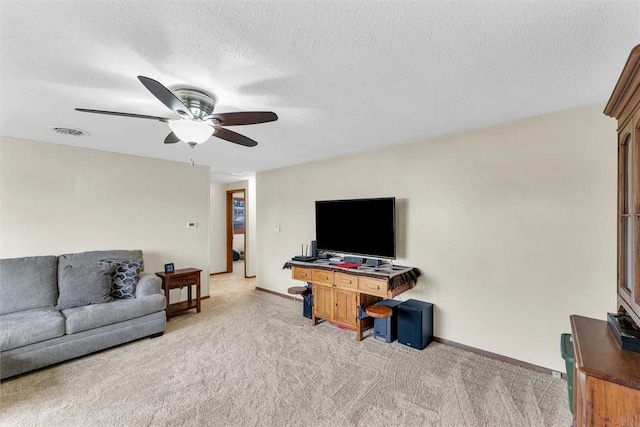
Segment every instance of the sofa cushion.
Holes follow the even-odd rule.
[[[57,258],[53,256],[38,256],[32,257],[5,259],[0,259],[0,315],[32,309],[46,307],[52,308],[56,303],[58,295],[57,278]]]
[[[130,299],[117,299],[110,303],[90,305],[66,309],[61,311],[66,319],[66,333],[71,334],[132,319],[156,312],[161,311],[165,309],[165,298],[161,293],[140,298]]]
[[[65,334],[65,318],[60,312],[51,308],[39,308],[35,309],[17,312],[8,314],[0,315],[0,351],[4,351],[62,336]]]
[[[116,267],[112,274],[111,296],[115,298],[127,299],[131,298],[135,298],[135,292],[138,276],[143,266],[143,259],[129,260],[101,259],[99,263],[112,264]]]
[[[112,279],[111,275],[116,266],[112,264],[97,264],[93,265],[84,265],[78,266],[66,265],[63,269],[59,286],[59,292],[58,303],[55,309],[62,310],[69,308],[91,304],[98,304],[113,301],[113,297],[110,296]]]
[[[72,265],[76,266],[83,265],[89,265],[98,264],[100,260],[108,258],[113,259],[121,259],[125,260],[134,259],[143,259],[143,254],[141,250],[103,250],[99,251],[91,251],[65,254],[58,256],[58,280],[60,280],[62,269],[67,265]]]

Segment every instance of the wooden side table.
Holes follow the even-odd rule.
[[[155,274],[162,279],[162,285],[165,292],[166,302],[166,315],[168,320],[179,312],[196,308],[198,314],[201,310],[201,289],[200,274],[202,270],[193,268],[177,269],[173,273],[157,272]],[[170,290],[172,289],[185,287],[186,286],[188,290],[188,300],[171,304],[170,301]],[[196,297],[192,299],[192,286],[196,287]]]

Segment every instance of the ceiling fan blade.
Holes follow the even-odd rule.
[[[145,87],[158,99],[171,110],[183,117],[195,118],[191,112],[180,99],[175,96],[172,92],[156,80],[143,76],[138,76],[138,78]]]
[[[175,134],[174,132],[170,132],[167,136],[164,141],[165,144],[171,144],[176,143],[181,141]]]
[[[257,142],[247,137],[230,130],[215,126],[214,125],[215,131],[213,135],[214,136],[224,140],[241,145],[248,147],[253,147],[257,145]]]
[[[271,112],[231,112],[227,113],[223,113],[211,114],[204,119],[217,119],[220,126],[230,126],[256,124],[275,121],[279,118],[275,113]]]
[[[75,110],[77,111],[91,113],[120,116],[126,117],[139,118],[157,120],[163,122],[168,122],[169,119],[161,117],[145,115],[136,114],[110,111],[99,110],[76,108]]]

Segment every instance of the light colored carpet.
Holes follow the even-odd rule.
[[[422,352],[396,343],[388,344],[374,340],[367,331],[364,341],[356,342],[354,332],[342,330],[325,323],[312,327],[310,321],[302,316],[301,303],[251,289],[254,282],[215,276],[211,298],[204,301],[202,314],[190,313],[171,319],[164,337],[145,339],[5,381],[0,386],[0,425],[7,426],[287,426],[570,426],[566,381],[434,342]]]

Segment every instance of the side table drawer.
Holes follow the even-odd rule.
[[[169,280],[169,288],[175,288],[187,286],[196,284],[199,278],[199,273],[194,273],[196,274],[192,274]]]

